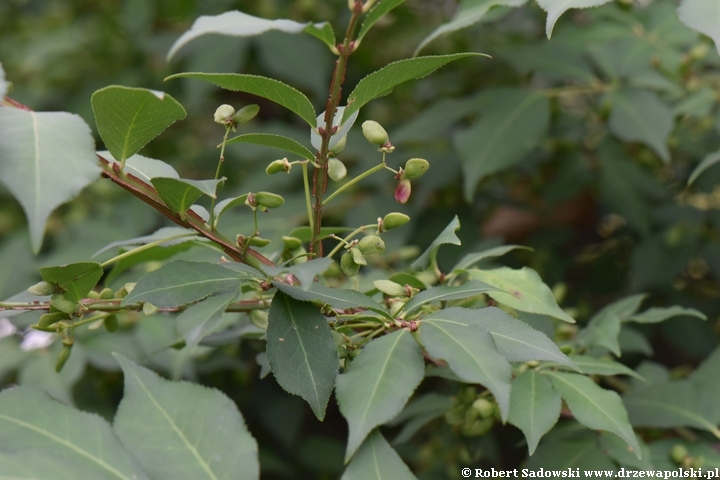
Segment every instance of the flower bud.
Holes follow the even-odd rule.
[[[237,111],[232,117],[232,122],[237,126],[245,123],[249,121],[257,115],[260,109],[257,104],[252,104],[244,107]]]
[[[407,161],[405,167],[404,171],[406,179],[411,180],[417,179],[423,175],[427,171],[429,167],[429,163],[427,160],[418,158],[412,158]]]
[[[383,127],[377,122],[371,120],[367,120],[362,124],[362,128],[363,134],[368,141],[373,144],[380,146],[382,146],[389,143],[389,138],[387,133]]]
[[[214,121],[219,124],[227,125],[232,123],[232,118],[235,113],[235,109],[231,105],[223,104],[217,108],[214,117]]]
[[[397,212],[393,212],[388,214],[382,219],[381,224],[383,231],[385,231],[400,227],[404,225],[409,222],[410,218],[409,216],[402,213]]]
[[[263,247],[271,243],[271,240],[255,236],[256,237],[251,237],[248,242],[250,246],[261,247]]]
[[[346,252],[342,255],[340,264],[342,271],[348,276],[355,276],[358,272],[360,268],[360,265],[356,264],[353,259],[353,255],[349,252]]]
[[[347,174],[347,170],[344,164],[339,160],[335,158],[330,158],[328,161],[328,175],[331,179],[335,181],[339,181],[343,179]]]
[[[358,244],[358,248],[364,255],[368,255],[377,253],[381,252],[385,249],[385,245],[383,240],[379,237],[374,235],[370,235],[361,239]]]
[[[43,281],[42,281],[32,286],[27,289],[28,293],[38,296],[43,296],[50,295],[55,293],[55,287],[53,284]]]
[[[276,208],[281,206],[284,204],[284,200],[282,196],[273,193],[267,192],[259,192],[254,195],[256,203],[262,206],[269,208]]]
[[[409,199],[411,192],[411,185],[410,180],[405,179],[400,181],[397,186],[395,192],[395,199],[398,203],[405,204]]]
[[[69,358],[71,353],[72,348],[72,344],[64,344],[60,353],[58,356],[55,367],[55,371],[59,373],[62,369]]]
[[[337,155],[343,151],[347,143],[347,135],[344,135],[330,150],[330,151],[333,155]]]
[[[288,173],[292,166],[286,157],[282,159],[276,160],[270,163],[266,169],[266,173],[270,175],[283,171],[283,172]]]
[[[401,285],[397,283],[390,280],[376,280],[372,283],[378,290],[388,295],[397,297],[405,295],[405,288]]]

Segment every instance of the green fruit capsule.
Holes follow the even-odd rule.
[[[226,125],[232,122],[232,118],[235,113],[235,109],[231,105],[223,104],[217,108],[214,114],[214,120],[216,123]]]
[[[244,107],[239,110],[232,116],[232,120],[236,125],[240,125],[245,123],[249,121],[257,115],[260,109],[260,107],[256,104],[251,104]]]
[[[271,243],[271,240],[259,237],[255,236],[257,237],[254,237],[250,238],[248,242],[250,246],[261,247],[263,247]]]
[[[684,445],[680,444],[675,444],[672,448],[670,454],[671,459],[677,464],[681,464],[684,460],[689,454],[688,450]]]
[[[289,250],[293,250],[297,249],[302,246],[302,240],[296,237],[290,236],[282,236],[282,240],[286,249],[287,248]]]
[[[104,299],[107,300],[112,299],[116,296],[115,295],[112,289],[108,288],[104,288],[100,293],[100,299]]]
[[[284,200],[282,196],[273,193],[267,192],[259,192],[254,195],[255,202],[260,205],[269,208],[276,208],[281,206],[284,204]]]
[[[493,414],[494,410],[494,404],[485,398],[479,398],[473,402],[472,406],[479,414],[483,418],[489,417]]]
[[[419,158],[412,158],[407,161],[404,170],[405,177],[410,180],[413,180],[418,178],[425,174],[425,173],[429,168],[429,163],[427,160]]]
[[[66,344],[64,343],[61,351],[57,359],[55,367],[55,371],[59,373],[62,369],[69,358],[71,353],[72,348],[72,344]]]
[[[361,266],[354,262],[353,256],[350,252],[346,252],[342,255],[340,265],[342,270],[345,275],[350,276],[355,276],[358,272]]]
[[[59,311],[64,313],[70,315],[74,314],[76,309],[76,304],[68,300],[61,294],[56,294],[51,297],[50,305]]]
[[[270,163],[266,169],[266,173],[270,175],[281,172],[285,172],[285,173],[289,172],[292,166],[286,158],[282,159],[276,160]]]
[[[368,255],[377,253],[381,252],[385,249],[385,245],[383,240],[379,237],[374,235],[370,235],[361,239],[358,244],[358,248],[363,254]]]
[[[330,151],[333,155],[337,155],[343,151],[347,143],[347,135],[344,135],[330,150]]]
[[[335,181],[339,181],[343,179],[347,174],[347,169],[343,163],[339,160],[335,158],[330,158],[328,161],[328,175],[331,179]]]
[[[54,313],[48,313],[44,314],[39,318],[38,322],[38,326],[42,328],[46,328],[61,320],[68,318],[67,314],[60,312]]]
[[[363,134],[367,140],[371,143],[376,145],[381,146],[389,142],[389,137],[385,129],[376,121],[369,120],[362,123],[362,128]]]
[[[398,212],[393,212],[386,215],[382,220],[382,226],[383,230],[389,230],[400,227],[404,225],[409,222],[410,218],[409,216]]]
[[[55,286],[48,282],[42,281],[32,286],[27,289],[28,293],[38,296],[43,296],[50,295],[55,293]]]
[[[116,316],[117,315],[109,315],[111,316],[106,317],[103,323],[104,326],[107,332],[111,333],[116,331],[118,327],[118,320]]]

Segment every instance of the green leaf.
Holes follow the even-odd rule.
[[[681,22],[692,29],[709,36],[715,43],[719,54],[720,52],[720,23],[717,18],[720,18],[720,6],[717,2],[704,0],[683,0],[678,8],[677,14]]]
[[[205,180],[199,181],[193,180],[179,179],[167,177],[156,177],[150,180],[161,198],[172,211],[179,214],[183,219],[187,211],[199,197],[204,194],[216,199],[216,190],[218,186],[225,181],[225,177],[217,180]]]
[[[621,350],[619,345],[618,338],[620,332],[621,320],[619,316],[612,312],[609,312],[603,315],[594,317],[586,327],[581,330],[578,336],[578,343],[583,346],[589,348],[595,346],[603,347],[609,350],[616,356],[621,356]]]
[[[599,437],[600,448],[621,465],[634,467],[641,470],[652,470],[657,466],[653,464],[651,452],[647,445],[643,442],[641,438],[636,435],[637,440],[642,454],[641,459],[639,459],[629,451],[626,444],[615,435],[608,435],[606,434]]]
[[[410,265],[413,270],[424,270],[430,267],[432,263],[436,261],[437,250],[439,246],[444,244],[461,245],[461,241],[454,232],[460,229],[460,223],[458,217],[457,215],[422,254]]]
[[[393,319],[384,307],[368,296],[360,292],[348,289],[330,288],[318,283],[314,283],[306,290],[302,288],[289,285],[279,282],[273,282],[273,286],[282,292],[298,300],[305,301],[317,301],[325,303],[335,308],[359,308],[373,311],[380,314],[389,319]]]
[[[152,478],[160,480],[206,479],[217,480],[222,478],[245,479],[259,479],[259,469],[257,444],[248,431],[244,421],[235,404],[220,391],[187,382],[172,382],[162,378],[150,370],[141,367],[119,354],[114,354],[124,373],[125,391],[114,421],[114,429],[126,448],[131,451]]]
[[[110,86],[96,91],[92,96],[91,101],[99,133],[104,143],[115,159],[122,163],[128,158],[136,153],[144,146],[176,121],[185,118],[186,113],[183,107],[172,97],[162,92],[140,88],[133,88],[118,86]]]
[[[336,44],[336,37],[331,24],[327,22],[325,22],[318,24],[308,24],[303,30],[303,32],[307,33],[321,40],[329,47],[331,51],[335,52],[337,51]]]
[[[472,311],[477,312],[479,325],[490,333],[499,352],[511,362],[522,362],[534,360],[544,360],[555,361],[574,369],[580,371],[577,365],[558,349],[557,345],[545,334],[531,327],[524,322],[509,315],[505,312],[495,307],[490,307]]]
[[[454,142],[463,163],[464,181],[464,191],[466,200],[471,201],[479,181],[488,175],[504,169],[519,162],[540,143],[546,134],[550,119],[549,99],[540,92],[517,89],[500,88],[487,90],[483,95],[488,95],[488,101],[481,113],[481,118],[473,125],[455,135]]]
[[[703,320],[707,320],[707,316],[703,313],[693,308],[685,308],[678,306],[670,306],[672,307],[660,308],[651,308],[639,314],[636,314],[629,318],[629,320],[638,323],[658,323],[666,320],[670,318],[682,316],[699,318]]]
[[[597,434],[584,429],[580,431],[574,431],[570,434],[551,437],[555,431],[551,432],[545,440],[528,460],[526,466],[528,470],[537,472],[542,467],[546,472],[555,470],[572,472],[581,475],[579,471],[587,472],[591,471],[608,472],[607,478],[615,478],[616,466],[612,461],[598,446]],[[576,424],[572,426],[582,427]]]
[[[342,475],[341,480],[368,480],[372,479],[379,480],[387,479],[400,480],[411,480],[416,478],[407,466],[378,430],[374,430],[366,439]]]
[[[5,77],[5,73],[1,63],[0,64],[0,103],[7,93],[9,82],[6,81]]]
[[[554,317],[569,323],[575,323],[575,320],[562,310],[558,305],[550,289],[535,271],[527,267],[517,270],[503,267],[498,269],[484,270],[474,269],[470,271],[471,276],[495,287],[502,291],[491,292],[487,294],[499,302],[517,310]]]
[[[532,251],[533,249],[529,247],[517,245],[506,245],[492,248],[479,252],[470,253],[466,255],[453,267],[453,271],[466,269],[486,258],[502,256],[511,251],[517,249],[522,249]]]
[[[179,227],[162,227],[151,234],[126,240],[116,241],[107,245],[93,254],[93,258],[106,251],[119,247],[137,246],[144,245],[160,240],[186,234],[189,237],[174,239],[162,244],[164,246],[170,246],[198,239],[193,237],[197,235],[195,231]]]
[[[290,232],[289,236],[295,237],[299,239],[303,242],[309,242],[311,239],[312,233],[311,229],[307,226],[302,226],[294,229]],[[336,234],[354,231],[354,227],[321,227],[320,237],[325,237],[332,234]]]
[[[443,35],[466,28],[482,20],[490,9],[497,6],[518,7],[526,3],[528,0],[464,0],[460,4],[452,20],[439,26],[419,44],[415,51],[415,55],[433,40]]]
[[[349,436],[345,458],[346,462],[353,456],[368,434],[376,427],[394,418],[402,409],[424,376],[424,363],[420,348],[408,330],[403,329],[371,341],[363,348],[362,352],[353,362],[349,372],[339,375],[336,382],[336,397],[341,412],[349,423]]]
[[[177,319],[177,326],[178,332],[183,336],[187,348],[191,349],[198,345],[203,338],[215,332],[228,305],[238,296],[238,292],[233,291],[229,293],[213,296],[199,302],[187,308]]]
[[[83,298],[92,290],[103,275],[103,270],[100,264],[92,262],[81,262],[60,266],[40,268],[40,273],[44,281],[57,285],[63,290],[66,298],[72,302],[77,302]]]
[[[720,161],[720,149],[714,152],[707,155],[693,171],[690,176],[688,180],[687,185],[689,186],[706,170]]]
[[[270,276],[277,276],[283,273],[289,273],[293,275],[300,281],[302,289],[309,290],[315,283],[315,278],[325,272],[334,261],[330,258],[325,257],[314,259],[295,265],[286,265],[279,267],[263,267],[266,274]]]
[[[612,103],[612,111],[608,123],[609,129],[619,138],[627,142],[638,141],[644,143],[657,153],[660,158],[666,163],[670,161],[670,152],[667,146],[667,141],[674,123],[672,110],[653,93],[646,90],[634,88],[621,88],[610,93],[607,98]]]
[[[253,16],[237,11],[231,11],[213,16],[201,16],[197,18],[189,30],[174,42],[166,57],[168,61],[185,45],[196,38],[208,34],[219,34],[240,37],[248,37],[258,35],[272,30],[276,30],[288,33],[299,33],[307,30],[311,23],[300,23],[290,20],[282,19],[270,20]],[[324,24],[313,25],[317,29],[322,29]]]
[[[246,134],[231,138],[226,142],[227,144],[236,143],[249,143],[269,146],[281,149],[298,155],[304,159],[314,161],[314,156],[310,150],[298,142],[290,138],[281,135],[269,134],[256,133],[252,134]]]
[[[78,116],[63,112],[34,112],[13,108],[0,108],[0,179],[20,203],[27,217],[33,251],[38,253],[42,244],[47,219],[55,208],[73,198],[83,188],[98,177],[100,171],[97,165],[93,138],[89,126]]]
[[[222,262],[220,265],[225,268],[241,273],[243,276],[250,277],[263,281],[267,279],[267,275],[255,268],[249,265],[237,262]]]
[[[615,434],[627,443],[639,460],[641,457],[641,451],[634,432],[628,421],[628,415],[618,394],[613,391],[602,389],[588,377],[578,374],[558,372],[546,372],[552,382],[554,388],[558,390],[577,420],[584,425],[591,429],[608,431]]]
[[[670,428],[683,427],[692,427],[707,430],[720,439],[720,431],[717,427],[718,418],[713,418],[713,409],[712,405],[717,403],[717,395],[703,395],[702,389],[689,380],[682,380],[673,382],[654,383],[643,388],[637,388],[623,395],[623,401],[627,410],[632,425],[639,427]]]
[[[173,167],[165,162],[136,154],[130,157],[126,160],[124,173],[131,175],[149,184],[152,178],[159,177],[166,177],[179,178],[179,175]],[[112,155],[109,151],[100,151],[96,154],[105,159],[111,163],[119,163]]]
[[[215,217],[215,226],[217,227],[218,222],[220,217],[228,210],[236,206],[244,205],[248,197],[248,194],[244,194],[237,197],[224,199],[216,204],[214,209]]]
[[[368,13],[361,27],[357,37],[357,42],[360,42],[371,28],[384,16],[393,9],[405,2],[405,0],[380,0]]]
[[[537,0],[539,6],[548,13],[546,24],[546,34],[548,39],[550,39],[555,24],[561,15],[568,10],[574,8],[586,8],[600,6],[612,0]]]
[[[308,402],[318,419],[322,421],[338,372],[338,356],[332,332],[325,317],[312,305],[306,302],[298,301],[278,291],[274,296],[269,315],[269,322],[267,332],[267,354],[272,372],[280,386],[290,393],[300,396]]]
[[[433,358],[446,360],[453,372],[466,382],[482,384],[492,392],[499,406],[503,420],[507,419],[509,408],[511,365],[498,351],[489,332],[479,326],[482,315],[481,311],[454,307],[439,311],[422,319],[419,330],[423,343],[427,351]]]
[[[98,415],[79,411],[53,400],[44,393],[34,388],[22,386],[0,392],[0,451],[16,454],[22,459],[29,461],[32,465],[25,465],[25,471],[37,474],[51,470],[77,472],[84,474],[76,478],[126,480],[147,480],[148,476],[133,457],[119,442],[108,423]],[[59,478],[53,474],[39,478]],[[2,469],[3,474],[9,474],[8,470]]]
[[[580,369],[584,373],[590,375],[612,376],[619,375],[626,375],[634,377],[641,381],[645,381],[641,375],[628,367],[618,362],[608,359],[597,358],[587,355],[570,355],[569,357]],[[565,369],[569,367],[554,362],[546,365],[551,365],[558,368]]]
[[[510,398],[510,408],[508,421],[524,432],[528,445],[529,455],[533,454],[542,436],[549,431],[556,423],[559,417],[561,409],[561,398],[559,393],[552,387],[551,383],[547,377],[533,370],[527,370],[513,380]]]
[[[483,55],[476,53],[461,53],[459,54],[422,57],[407,59],[391,63],[383,68],[363,78],[349,95],[343,117],[343,124],[355,112],[373,99],[387,95],[393,91],[394,87],[410,80],[422,78],[448,63],[459,59]]]
[[[312,105],[308,98],[300,92],[284,83],[274,79],[260,76],[241,74],[217,74],[188,72],[169,76],[165,80],[177,78],[194,78],[207,81],[227,90],[244,92],[265,98],[285,107],[298,115],[308,123],[312,128],[316,127],[316,116]]]
[[[337,127],[337,132],[330,137],[329,146],[331,149],[337,145],[346,135],[355,122],[359,113],[357,110],[347,118],[343,117],[346,107],[337,107],[332,123],[333,128]],[[311,144],[316,150],[320,151],[322,146],[322,138],[316,130],[315,128],[311,128]],[[324,128],[326,124],[325,119],[325,111],[323,111],[316,119],[317,126]]]
[[[497,290],[497,288],[476,280],[470,280],[461,285],[455,286],[441,286],[430,288],[418,293],[408,301],[404,308],[405,312],[409,314],[421,306],[427,303],[437,301],[462,299],[478,295],[478,294]]]
[[[147,302],[162,308],[182,306],[205,298],[218,292],[232,290],[238,288],[242,279],[239,273],[219,265],[203,262],[192,262],[181,260],[176,260],[143,276],[128,295],[123,300],[123,305],[135,302]]]

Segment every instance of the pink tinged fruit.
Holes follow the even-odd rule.
[[[398,184],[395,191],[395,199],[398,203],[405,204],[409,199],[411,192],[411,184],[409,180],[401,180]]]

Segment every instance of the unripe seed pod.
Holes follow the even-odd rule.
[[[385,249],[385,245],[383,240],[379,237],[374,235],[370,235],[361,239],[358,244],[358,248],[363,254],[368,255],[381,252]]]
[[[269,317],[267,311],[259,310],[252,310],[249,315],[251,320],[253,324],[259,328],[266,330],[268,327],[268,321]]]
[[[367,262],[359,248],[355,247],[349,248],[354,262],[359,265],[367,265]]]
[[[103,323],[104,326],[107,332],[111,333],[117,330],[118,326],[118,320],[116,316],[117,315],[111,315],[107,317],[106,317]]]
[[[281,172],[281,171],[287,173],[289,172],[292,166],[286,157],[282,159],[276,160],[270,163],[266,169],[266,173],[270,175]]]
[[[100,293],[100,298],[103,299],[113,299],[115,295],[114,294],[113,290],[109,288],[104,288]]]
[[[257,115],[260,109],[260,107],[256,104],[251,104],[244,107],[239,110],[232,116],[232,120],[236,125],[240,125],[245,123],[249,121]]]
[[[344,135],[330,150],[330,151],[333,155],[337,155],[343,151],[347,143],[347,135]]]
[[[367,140],[371,143],[376,145],[381,146],[389,142],[389,138],[387,133],[383,127],[376,121],[369,120],[362,123],[362,128],[363,134]]]
[[[232,118],[235,113],[235,109],[231,105],[223,104],[217,108],[214,114],[214,121],[219,124],[226,125],[232,123]]]
[[[290,250],[294,250],[302,246],[302,242],[299,238],[291,236],[282,236],[282,239],[285,247]]]
[[[248,242],[250,246],[261,247],[263,247],[271,243],[271,240],[255,236],[256,237],[251,237]]]
[[[96,300],[100,299],[100,292],[99,292],[92,290],[91,291],[87,293],[87,298],[88,298]]]
[[[273,193],[267,192],[259,192],[255,194],[255,200],[258,204],[268,208],[275,208],[279,207],[284,204],[284,200],[282,196]]]
[[[355,276],[358,272],[360,268],[360,265],[356,264],[353,258],[353,256],[350,252],[346,252],[342,255],[340,264],[342,271],[348,276]]]
[[[681,464],[684,460],[689,454],[688,450],[684,445],[680,444],[675,444],[672,448],[670,454],[671,459],[677,464]]]
[[[72,344],[66,344],[64,343],[61,351],[57,359],[55,367],[55,371],[59,373],[62,369],[69,358],[71,353],[72,348]]]
[[[38,322],[38,326],[42,328],[46,328],[61,320],[68,318],[67,314],[60,312],[54,313],[48,313],[44,314],[39,318]]]
[[[406,224],[410,220],[409,216],[402,213],[396,212],[391,212],[385,216],[382,220],[382,226],[384,230],[388,230],[400,227]]]
[[[407,161],[405,165],[404,171],[405,177],[409,180],[413,180],[418,178],[425,174],[425,173],[429,168],[429,163],[427,160],[418,158],[412,158]]]
[[[41,281],[27,289],[28,293],[38,296],[44,296],[53,294],[56,290],[54,285],[45,281]]]
[[[405,179],[400,181],[397,186],[395,192],[394,197],[395,195],[395,199],[398,203],[405,204],[409,200],[411,192],[411,185],[410,180]]]
[[[339,160],[335,158],[330,158],[328,161],[328,175],[331,179],[335,181],[339,181],[343,179],[347,174],[347,170],[344,164]]]
[[[494,411],[494,404],[485,398],[480,398],[475,400],[472,406],[476,411],[478,411],[481,417],[484,418],[490,417]]]
[[[698,469],[699,469],[705,466],[704,465],[705,459],[703,455],[698,455],[698,456],[694,458],[691,464],[691,468]]]
[[[64,313],[70,315],[74,314],[76,309],[76,304],[68,300],[61,294],[54,294],[50,302],[50,305],[59,311]]]

